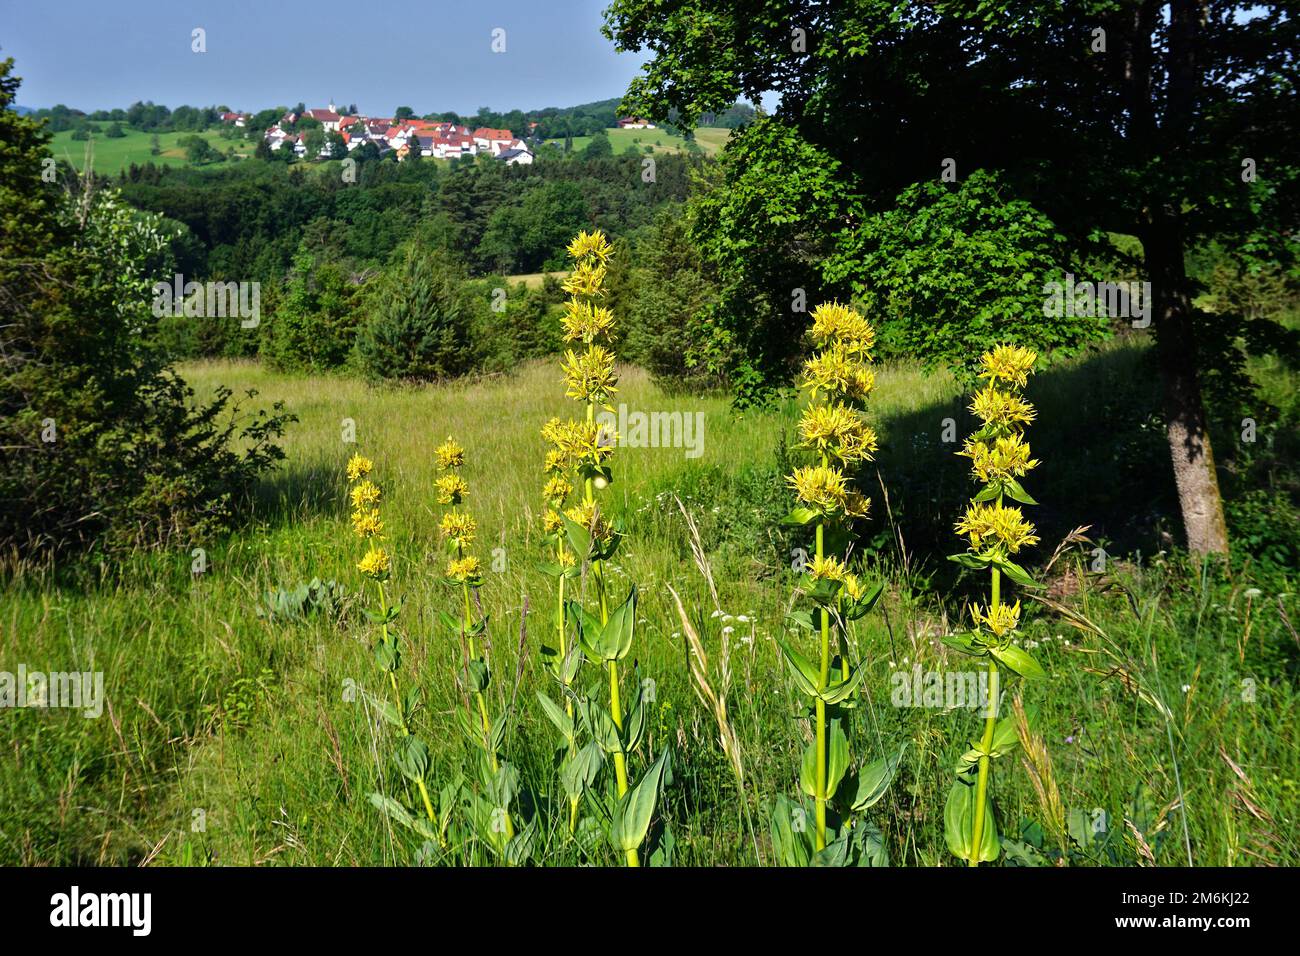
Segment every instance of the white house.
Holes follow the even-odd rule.
[[[533,163],[534,157],[533,153],[525,148],[513,148],[504,150],[497,154],[497,158],[509,165],[528,165]]]

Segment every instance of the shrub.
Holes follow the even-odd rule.
[[[337,368],[347,361],[355,343],[359,321],[356,306],[358,291],[347,269],[337,262],[318,263],[311,253],[300,252],[296,256],[286,289],[267,325],[261,352],[274,367],[287,370],[319,370]]]
[[[8,60],[0,64],[0,137],[8,144],[0,157],[0,205],[7,213],[0,228],[0,300],[6,304],[6,320],[0,331],[0,353],[6,357],[0,387],[0,546],[21,554],[100,542],[108,547],[193,540],[229,526],[254,479],[283,455],[275,442],[290,418],[277,409],[245,417],[225,389],[207,404],[195,404],[192,390],[167,370],[154,342],[150,290],[153,277],[170,273],[159,217],[132,212],[113,193],[96,189],[90,176],[62,192],[40,180],[47,136],[32,122],[8,109],[18,84]]]
[[[382,275],[366,298],[368,318],[357,337],[356,354],[361,367],[371,377],[391,379],[433,380],[461,375],[472,367],[472,350],[469,337],[469,313],[459,288],[461,271],[444,253],[423,251],[412,246]]]

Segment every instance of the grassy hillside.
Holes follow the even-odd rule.
[[[623,153],[630,145],[640,149],[650,145],[654,152],[679,152],[684,150],[686,142],[683,138],[660,129],[611,129],[607,131],[615,154]],[[696,131],[696,141],[706,155],[715,155],[720,152],[732,130],[720,128],[701,128]],[[581,136],[572,138],[573,150],[581,150],[590,143],[591,137]],[[546,141],[563,147],[563,138]]]
[[[223,155],[233,148],[239,156],[251,155],[256,143],[239,140],[225,140],[215,129],[200,133],[158,133],[161,155],[152,155],[152,134],[128,129],[122,138],[110,138],[100,134],[93,136],[91,141],[76,141],[71,138],[72,132],[67,130],[53,135],[51,145],[52,155],[57,159],[66,160],[79,169],[83,168],[87,146],[93,147],[93,163],[95,171],[110,176],[133,163],[140,164],[152,162],[158,165],[183,165],[187,163],[185,149],[178,145],[178,141],[192,135],[199,135]]]
[[[374,629],[360,613],[359,543],[350,535],[343,464],[357,450],[374,458],[395,566],[390,592],[402,601],[403,674],[424,691],[421,731],[433,750],[434,780],[445,781],[468,757],[453,714],[464,698],[451,679],[458,652],[435,621],[456,599],[442,583],[432,449],[451,433],[462,443],[484,564],[500,559],[481,589],[496,677],[488,695],[496,713],[513,704],[519,722],[504,744],[544,815],[538,854],[548,864],[585,859],[551,812],[553,735],[533,696],[549,682],[536,650],[552,619],[552,580],[537,571],[543,422],[572,412],[554,363],[531,364],[511,376],[422,388],[377,388],[343,378],[279,376],[251,363],[200,363],[181,370],[199,390],[256,388],[296,413],[283,470],[259,490],[255,525],[224,542],[205,542],[207,571],[192,575],[193,547],[102,565],[99,580],[33,572],[9,584],[0,618],[0,668],[79,666],[105,671],[108,703],[102,720],[30,709],[6,714],[0,777],[0,863],[413,864],[421,842],[389,826],[365,798],[372,789],[409,800],[377,737],[390,733],[363,693],[383,691],[369,651]],[[1050,593],[1080,624],[1028,600],[1024,635],[1052,676],[1023,693],[1047,756],[1045,792],[1060,791],[1060,815],[1032,785],[1018,757],[1001,761],[995,804],[1005,837],[1052,846],[1077,838],[1076,864],[1136,863],[1147,852],[1160,865],[1297,864],[1300,694],[1285,662],[1294,656],[1294,581],[1198,574],[1160,556],[1088,572],[1087,555],[1073,548],[1054,565]],[[616,589],[636,580],[644,591],[633,657],[657,689],[646,747],[674,747],[674,779],[666,800],[682,865],[769,862],[766,815],[776,793],[793,794],[806,735],[777,647],[792,584],[783,449],[794,431],[795,405],[737,416],[724,397],[665,395],[636,369],[625,369],[618,399],[633,409],[702,413],[703,455],[689,459],[682,448],[620,448],[606,502],[627,521],[628,537],[610,573]],[[896,865],[952,865],[943,841],[943,808],[954,765],[979,725],[971,711],[894,706],[895,674],[965,667],[938,639],[961,619],[961,593],[931,586],[947,561],[914,548],[912,517],[931,507],[948,522],[959,512],[968,487],[900,479],[953,452],[936,438],[961,396],[953,380],[907,367],[882,367],[870,409],[882,435],[881,466],[889,498],[874,485],[867,565],[888,583],[880,610],[861,621],[851,650],[870,670],[854,723],[855,750],[872,758],[908,744],[899,780],[872,812]],[[1122,348],[1043,375],[1034,449],[1044,457],[1073,441],[1091,407],[1137,382],[1139,349]],[[682,595],[716,667],[729,658],[729,709],[746,769],[739,799],[710,714],[694,695],[669,584]],[[256,613],[266,589],[316,578],[339,580],[350,592],[341,617],[272,623]],[[1060,510],[1066,527],[1090,522],[1067,491],[1040,481],[1034,493]],[[453,845],[432,862],[481,860],[481,850]],[[682,507],[693,516],[706,566],[695,561]],[[1053,537],[1033,557],[1041,567],[1057,543]],[[341,440],[346,419],[355,423],[356,445]],[[717,583],[716,605],[702,567]],[[615,862],[598,846],[594,861]]]

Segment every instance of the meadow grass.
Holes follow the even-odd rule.
[[[87,145],[93,145],[93,165],[95,172],[106,175],[113,175],[132,164],[143,165],[151,162],[156,165],[180,166],[188,163],[185,148],[178,144],[180,140],[192,135],[198,135],[223,154],[233,147],[240,156],[250,156],[256,145],[255,141],[223,138],[218,130],[209,130],[197,133],[181,132],[162,132],[158,134],[160,155],[152,155],[152,134],[122,127],[126,135],[119,138],[110,138],[101,133],[93,134],[92,141],[77,141],[72,139],[72,131],[63,131],[53,135],[50,146],[52,155],[57,159],[64,160],[80,171],[84,165]]]
[[[680,136],[661,129],[613,129],[606,130],[615,154],[622,154],[630,145],[642,149],[650,145],[655,153],[673,153],[685,151],[686,141]],[[715,156],[720,153],[732,131],[724,128],[700,128],[695,131],[696,142],[707,156]],[[572,141],[572,150],[581,151],[591,142],[591,136],[575,136]],[[547,140],[548,144],[563,146],[562,138]]]
[[[435,785],[449,779],[471,756],[453,717],[462,697],[452,680],[459,651],[437,626],[437,610],[456,610],[456,595],[442,584],[433,449],[452,432],[463,445],[484,563],[483,610],[490,618],[491,710],[518,715],[505,747],[532,793],[520,811],[541,814],[536,858],[545,864],[618,863],[614,851],[572,841],[553,759],[554,735],[533,698],[549,681],[536,647],[551,625],[552,581],[535,568],[546,557],[539,519],[543,422],[570,409],[553,362],[530,364],[510,375],[423,387],[372,387],[349,377],[287,377],[252,363],[210,362],[179,369],[202,395],[222,384],[260,390],[258,402],[282,399],[299,418],[285,439],[286,463],[258,488],[251,524],[224,540],[205,542],[207,571],[192,574],[192,547],[10,575],[0,613],[0,669],[104,670],[107,704],[98,721],[56,710],[10,710],[0,716],[0,863],[338,865],[491,862],[479,844],[435,849],[393,825],[365,799],[371,790],[410,800],[388,759],[387,728],[365,699],[384,690],[370,656],[373,626],[362,616],[356,542],[349,530],[343,467],[355,451],[374,459],[394,561],[392,593],[402,599],[403,680],[421,686]],[[1089,573],[1087,553],[1073,546],[1051,568],[1045,604],[1027,602],[1023,632],[1051,678],[1023,691],[1026,705],[1038,708],[1033,772],[1005,773],[994,799],[1004,840],[1072,848],[1076,864],[1300,864],[1295,832],[1299,775],[1294,576],[1203,571],[1166,555],[1111,562],[1104,574]],[[642,589],[635,667],[656,684],[646,748],[674,747],[673,781],[660,808],[673,825],[680,865],[747,865],[772,862],[764,820],[777,793],[794,793],[808,730],[776,647],[792,585],[790,530],[777,525],[790,503],[782,478],[798,412],[793,399],[770,410],[735,414],[725,396],[664,395],[640,370],[625,368],[618,398],[634,409],[704,412],[704,455],[688,460],[681,448],[623,448],[605,501],[627,520],[627,538],[608,572],[614,592],[634,579]],[[970,489],[931,467],[955,449],[937,444],[943,417],[961,412],[960,389],[949,377],[886,365],[871,405],[888,505],[869,471],[860,482],[874,500],[864,545],[867,578],[888,578],[879,609],[858,623],[856,655],[869,668],[854,741],[867,761],[909,742],[895,785],[873,811],[896,865],[953,865],[943,840],[943,804],[955,764],[980,726],[975,711],[895,706],[900,674],[967,667],[938,640],[962,614],[961,590],[934,587],[941,563],[914,530],[932,511],[948,524]],[[1109,465],[1046,448],[1055,429],[1060,449],[1081,441],[1066,423],[1107,410],[1105,397],[1138,380],[1127,347],[1040,375],[1035,447],[1059,478],[1084,484]],[[692,693],[681,623],[666,586],[677,589],[710,655],[731,646],[730,716],[746,770],[741,798],[712,715]],[[350,592],[339,616],[270,621],[256,613],[266,591],[316,578],[339,580]],[[1058,519],[1044,515],[1044,543],[1026,560],[1041,571],[1056,543],[1047,530],[1090,523],[1083,491],[1051,494]],[[696,521],[723,615],[718,617],[675,495]],[[342,441],[347,418],[355,425],[356,444]]]

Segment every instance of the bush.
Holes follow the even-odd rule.
[[[163,544],[177,538],[187,544],[230,525],[255,478],[283,455],[274,442],[290,419],[277,409],[245,417],[224,390],[209,404],[196,405],[190,388],[167,371],[155,341],[150,292],[153,277],[171,273],[160,217],[130,211],[113,192],[95,190],[93,177],[68,184],[66,193],[40,180],[48,136],[36,124],[9,109],[19,82],[8,75],[13,61],[0,62],[0,141],[0,207],[11,213],[0,220],[0,301],[6,302],[6,320],[0,328],[0,352],[6,359],[0,384],[0,546],[9,556],[68,550],[71,546]]]
[[[366,297],[368,317],[357,338],[356,355],[361,368],[372,377],[390,379],[433,380],[456,376],[471,369],[473,362],[469,335],[470,315],[459,288],[462,278],[461,269],[445,254],[408,246],[396,262],[382,274]]]
[[[711,372],[703,354],[708,350],[710,339],[702,325],[701,314],[716,299],[712,278],[705,274],[699,249],[691,242],[689,226],[678,208],[672,207],[659,214],[649,235],[641,242],[632,278],[633,290],[627,309],[626,356],[647,369],[659,384],[674,387],[720,384],[722,377]]]
[[[318,265],[315,256],[301,251],[295,258],[287,287],[266,327],[261,353],[273,367],[288,370],[321,370],[337,368],[345,364],[355,343],[359,320],[356,308],[358,290],[347,269],[338,263],[328,262]]]

